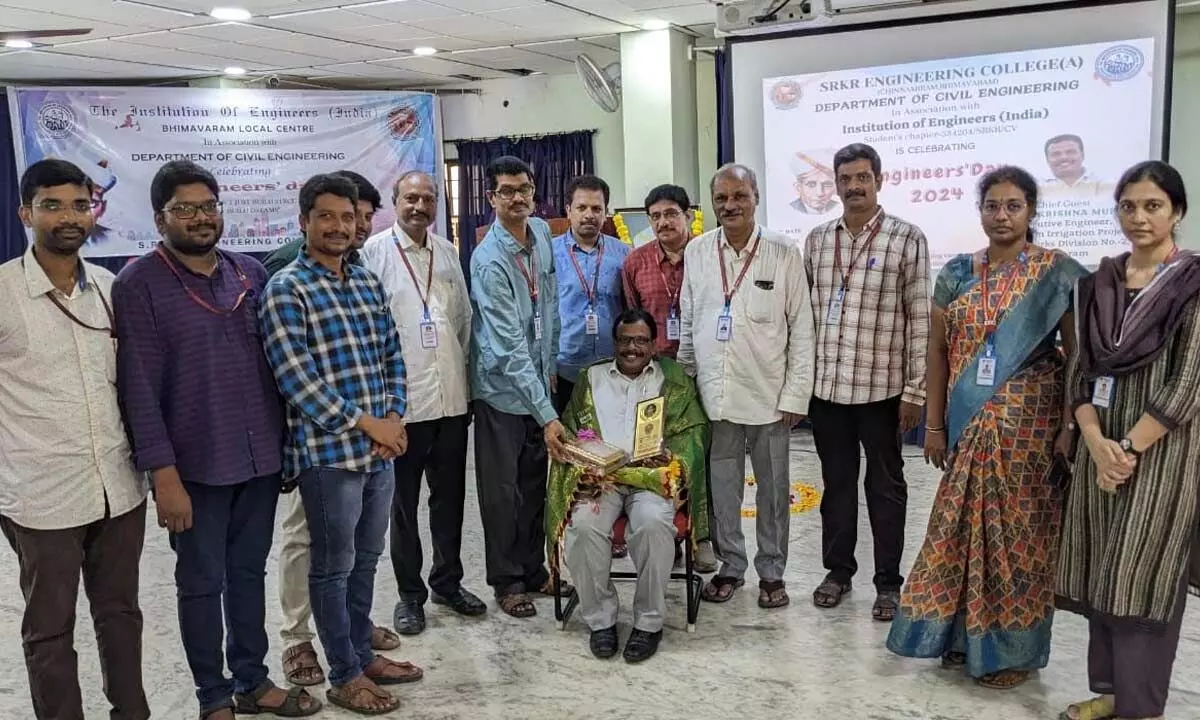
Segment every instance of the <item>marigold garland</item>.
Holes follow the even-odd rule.
[[[810,511],[819,506],[821,499],[821,494],[815,487],[802,483],[792,483],[789,500],[790,514],[801,514]],[[754,507],[742,507],[741,512],[742,517],[749,518],[756,517],[757,511]],[[748,476],[744,479],[747,485],[752,486],[756,484],[755,477]]]
[[[698,208],[695,212],[691,227],[691,233],[693,237],[703,234],[704,230],[703,214],[702,210]]]
[[[618,238],[626,245],[632,246],[632,239],[628,228],[621,214],[615,213],[612,219]]]

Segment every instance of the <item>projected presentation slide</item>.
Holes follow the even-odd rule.
[[[802,240],[813,227],[839,216],[842,210],[836,191],[832,157],[836,149],[858,141],[875,147],[883,161],[881,203],[886,211],[921,226],[929,240],[931,265],[938,269],[954,256],[986,244],[978,216],[976,186],[982,174],[1000,165],[1018,165],[1039,179],[1040,198],[1034,241],[1046,247],[1061,248],[1088,266],[1126,249],[1114,217],[1113,187],[1124,169],[1149,157],[1151,146],[1154,40],[1135,39],[763,79],[765,171],[764,196],[767,226]]]

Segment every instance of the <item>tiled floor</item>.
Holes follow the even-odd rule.
[[[681,585],[672,588],[673,613],[658,657],[640,666],[593,660],[587,650],[587,633],[576,618],[564,633],[553,623],[552,600],[539,601],[536,619],[517,621],[494,610],[481,620],[466,620],[430,605],[427,633],[406,641],[395,657],[416,662],[427,670],[424,682],[400,690],[405,705],[393,716],[413,719],[472,718],[800,718],[867,718],[878,720],[1052,719],[1069,702],[1086,696],[1084,626],[1076,616],[1059,615],[1050,667],[1021,688],[1006,693],[982,689],[931,661],[914,661],[891,656],[883,647],[887,627],[870,620],[872,566],[864,507],[860,540],[860,589],[836,611],[816,611],[807,598],[821,577],[819,516],[816,511],[793,516],[787,578],[794,602],[788,609],[768,612],[757,609],[755,591],[744,589],[726,606],[703,605],[696,634],[685,634]],[[182,720],[196,715],[191,683],[180,644],[175,615],[172,556],[164,536],[151,520],[143,563],[142,599],[145,616],[145,673],[155,718]],[[0,720],[32,719],[18,630],[23,604],[17,585],[15,559],[5,547],[0,554],[0,657]],[[1168,714],[1172,720],[1200,720],[1200,619],[1193,612],[1185,621]],[[910,507],[906,563],[910,563],[919,545],[938,476],[920,461],[917,448],[907,448]],[[88,720],[107,718],[86,606],[81,601],[77,642]],[[482,539],[472,481],[464,548],[469,588],[484,597]],[[807,435],[793,437],[793,480],[820,485],[819,468]],[[396,589],[388,562],[379,568],[376,598],[376,620],[388,622]],[[268,622],[277,628],[276,578],[273,567],[268,576]],[[280,647],[273,631],[270,665],[277,674]],[[326,710],[320,717],[352,717],[342,711]],[[753,542],[752,520],[748,520],[747,537]]]

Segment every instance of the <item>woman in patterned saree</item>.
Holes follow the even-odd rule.
[[[1056,470],[1056,455],[1069,455],[1072,437],[1065,427],[1065,360],[1055,343],[1060,330],[1068,353],[1073,347],[1072,291],[1076,279],[1087,274],[1083,267],[1061,252],[1034,246],[1030,226],[1038,204],[1035,178],[1020,168],[1002,167],[985,174],[979,185],[981,223],[990,243],[984,250],[955,257],[940,271],[935,287],[927,370],[926,461],[945,471],[933,503],[926,539],[901,595],[901,607],[891,627],[886,647],[906,657],[941,658],[945,667],[961,667],[984,686],[1005,689],[1018,685],[1048,662],[1053,608],[1053,575],[1058,543],[1062,492]]]
[[[1152,161],[1135,165],[1119,180],[1115,195],[1120,226],[1132,251],[1103,260],[1097,272],[1079,283],[1077,292],[1079,344],[1069,387],[1083,440],[1064,512],[1061,558],[1057,569],[1058,607],[1087,616],[1089,629],[1087,668],[1090,690],[1099,696],[1070,706],[1060,717],[1070,720],[1159,719],[1164,713],[1189,585],[1200,588],[1197,505],[1200,500],[1200,319],[1200,255],[1178,249],[1175,240],[1177,226],[1187,212],[1186,190],[1178,172],[1166,163]]]

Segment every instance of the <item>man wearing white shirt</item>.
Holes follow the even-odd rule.
[[[760,196],[754,172],[744,166],[732,164],[718,169],[709,187],[720,227],[692,240],[685,251],[686,272],[681,293],[681,340],[677,360],[696,375],[706,413],[712,421],[710,476],[714,522],[712,537],[723,566],[702,591],[703,600],[725,603],[743,583],[748,564],[741,524],[741,511],[747,443],[757,484],[756,498],[758,551],[754,563],[760,582],[759,606],[774,609],[790,603],[782,580],[786,564],[790,515],[789,430],[807,414],[813,386],[813,319],[802,255],[797,244],[786,236],[763,228],[753,220]]]
[[[370,238],[362,249],[363,265],[376,274],[384,285],[399,333],[407,375],[409,406],[405,418],[409,440],[408,451],[395,460],[396,487],[391,524],[391,556],[400,596],[394,611],[395,629],[403,635],[417,635],[425,629],[424,605],[432,588],[433,601],[466,616],[484,615],[487,605],[460,585],[464,574],[460,554],[465,496],[466,455],[469,423],[467,365],[472,309],[457,251],[450,242],[428,230],[437,213],[437,188],[432,178],[423,172],[411,171],[398,178],[393,194],[397,220],[393,227]],[[421,576],[423,553],[418,532],[417,513],[423,474],[430,484],[429,523],[433,547],[433,562],[428,590]]]
[[[0,528],[16,554],[20,570],[18,581],[26,604],[21,626],[34,717],[38,720],[82,720],[84,716],[74,645],[77,597],[81,575],[90,604],[106,694],[113,718],[140,720],[151,717],[142,682],[142,614],[138,605],[139,565],[145,530],[147,480],[134,467],[116,392],[116,338],[111,299],[112,273],[84,261],[77,254],[95,228],[93,185],[80,168],[63,160],[50,159],[31,164],[20,181],[20,219],[33,231],[34,241],[22,256],[0,266],[0,436]]]

